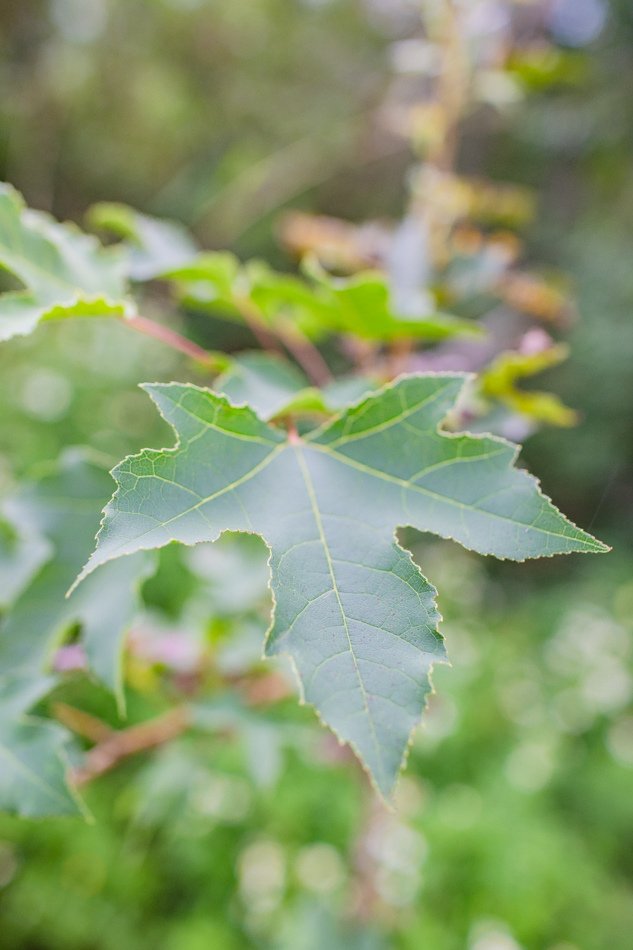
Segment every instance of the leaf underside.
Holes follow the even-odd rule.
[[[432,588],[410,557],[394,540],[395,528],[406,525],[455,540],[474,551],[517,560],[560,553],[606,550],[602,544],[567,521],[538,489],[536,479],[513,467],[517,448],[499,438],[445,434],[437,429],[465,383],[462,375],[421,375],[404,377],[299,439],[263,422],[248,407],[234,407],[223,396],[186,384],[149,385],[145,387],[180,439],[175,449],[144,451],[123,461],[113,472],[119,487],[106,510],[96,549],[81,577],[114,558],[177,541],[187,544],[216,540],[223,531],[255,532],[269,544],[274,613],[266,644],[266,654],[290,654],[297,671],[303,695],[338,736],[355,750],[384,796],[391,793],[428,692],[430,666],[446,657]]]

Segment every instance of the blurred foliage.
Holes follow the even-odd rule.
[[[1,29],[3,42],[2,175],[25,192],[28,202],[63,215],[80,215],[90,203],[108,197],[185,219],[202,221],[207,232],[223,235],[243,226],[243,193],[236,208],[230,190],[237,180],[264,212],[276,191],[283,201],[327,174],[356,133],[356,119],[368,108],[381,82],[377,65],[385,42],[368,23],[362,2],[317,4],[269,0],[213,5],[195,0],[53,0],[9,0],[3,6]]]
[[[393,813],[373,802],[335,743],[291,702],[246,715],[261,731],[243,741],[228,740],[243,715],[236,701],[205,710],[210,734],[190,737],[131,763],[88,789],[88,802],[98,821],[85,827],[62,819],[42,825],[0,818],[0,945],[10,947],[110,948],[297,947],[487,948],[626,947],[632,924],[630,800],[633,791],[632,640],[631,559],[605,560],[598,567],[566,563],[553,580],[544,569],[536,590],[526,588],[522,570],[508,565],[496,579],[488,577],[482,563],[446,544],[424,544],[424,558],[445,592],[441,602],[454,667],[437,670],[435,695],[425,729],[418,732]],[[215,646],[236,671],[236,639],[251,637],[253,621],[261,637],[265,619],[244,605],[260,603],[266,576],[247,593],[227,590],[213,545],[188,552],[180,569],[204,574],[206,608],[220,595],[224,629]],[[152,634],[155,676],[179,640],[167,629]],[[145,679],[131,691],[131,705],[138,716],[152,706],[152,686]],[[272,722],[282,746],[277,757],[261,732]],[[61,695],[76,704],[85,692],[79,680]],[[246,539],[243,557],[263,560],[263,550]],[[137,641],[136,652],[148,654],[152,640]],[[187,668],[180,628],[182,676]]]
[[[225,538],[223,552],[164,550],[158,574],[144,585],[145,611],[136,628],[126,668],[130,721],[140,721],[191,689],[192,672],[202,661],[216,704],[200,710],[197,733],[123,766],[87,789],[96,824],[32,824],[0,817],[0,948],[231,948],[235,947],[472,950],[594,950],[628,948],[633,925],[630,803],[633,785],[630,529],[633,525],[633,338],[632,203],[633,16],[628,0],[557,0],[544,30],[539,3],[517,4],[521,42],[499,69],[504,20],[494,34],[479,107],[466,119],[458,179],[443,179],[443,200],[473,221],[452,231],[439,299],[446,306],[502,272],[492,296],[480,296],[464,318],[485,314],[497,351],[431,348],[419,355],[418,369],[472,368],[508,352],[486,384],[507,399],[540,399],[526,375],[534,318],[544,334],[536,350],[554,363],[563,331],[571,357],[541,382],[581,416],[577,428],[538,431],[528,442],[524,457],[573,516],[612,539],[616,552],[602,564],[482,565],[451,546],[425,544],[424,561],[444,592],[440,604],[453,667],[435,673],[437,692],[426,727],[417,735],[393,815],[372,805],[347,758],[289,698],[285,670],[264,673],[259,661],[268,607],[264,553],[256,542]],[[345,281],[384,262],[385,234],[406,205],[403,170],[442,139],[436,113],[408,85],[418,6],[405,0],[206,3],[202,0],[5,0],[0,15],[0,175],[23,190],[29,203],[78,220],[91,203],[106,198],[186,221],[204,243],[260,255],[279,268],[318,249],[322,264]],[[177,378],[183,364],[171,352],[121,326],[49,325],[0,349],[0,488],[3,493],[66,445],[91,443],[111,464],[140,445],[168,444],[172,437],[135,384]],[[120,728],[114,703],[73,670],[53,701],[79,706]],[[183,326],[214,345],[241,348],[253,341],[246,329],[210,323],[199,307],[182,314]],[[568,273],[580,316],[576,320],[566,287],[532,266],[542,259]],[[498,318],[498,306],[520,310],[518,327]],[[526,249],[519,249],[507,226],[527,227]],[[494,21],[504,3],[473,4]],[[0,524],[0,564],[12,528]],[[236,688],[233,701],[216,689],[228,681]],[[520,253],[531,270],[515,273]],[[411,193],[426,185],[413,173]],[[529,434],[514,421],[513,437]],[[276,219],[289,206],[296,217]]]
[[[550,345],[546,335],[544,342],[533,336],[524,338],[523,344],[524,352],[509,352],[501,354],[481,373],[480,390],[483,396],[497,399],[510,407],[545,422],[553,422],[564,427],[574,425],[577,420],[576,414],[552,394],[532,391],[521,391],[516,384],[519,380],[530,377],[563,362],[568,357],[568,348],[562,344]]]

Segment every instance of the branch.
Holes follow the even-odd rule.
[[[332,382],[333,376],[325,360],[316,346],[294,325],[288,325],[278,331],[280,338],[287,349],[305,371],[311,382],[320,387]]]
[[[162,745],[183,733],[190,724],[189,712],[183,707],[178,707],[156,718],[120,731],[111,731],[89,751],[82,767],[74,770],[71,781],[77,786],[81,786],[114,768],[121,761],[137,753]]]
[[[297,327],[288,322],[282,325],[280,317],[273,329],[268,325],[256,305],[246,297],[238,296],[234,301],[245,321],[264,349],[279,353],[283,352],[280,342],[297,361],[313,384],[322,386],[332,381],[332,375],[328,366],[318,349]]]
[[[274,352],[281,353],[282,349],[270,328],[268,326],[257,308],[248,297],[235,295],[234,302],[249,328],[263,349]]]
[[[195,361],[213,369],[223,368],[220,365],[221,361],[217,354],[204,349],[172,329],[140,315],[126,317],[125,324],[135,330],[161,342],[175,350],[184,354]]]
[[[442,109],[445,126],[445,133],[443,139],[429,157],[429,162],[439,170],[445,172],[452,172],[455,166],[458,141],[459,123],[464,113],[468,84],[467,65],[459,13],[453,0],[443,0],[443,28],[441,37],[442,61],[438,85],[438,99]]]
[[[103,742],[112,736],[113,730],[99,718],[62,702],[57,702],[52,705],[52,711],[56,719],[75,733],[95,743]]]

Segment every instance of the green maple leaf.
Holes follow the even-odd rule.
[[[38,677],[48,667],[52,654],[70,628],[78,624],[90,666],[99,678],[116,693],[122,707],[122,686],[119,660],[122,636],[138,608],[137,586],[153,567],[153,559],[146,554],[138,555],[132,562],[108,565],[105,572],[99,572],[87,587],[66,599],[65,593],[90,552],[99,521],[99,513],[109,494],[111,483],[106,471],[71,450],[64,455],[57,466],[39,481],[25,487],[5,505],[12,519],[30,533],[40,554],[38,568],[16,598],[0,626],[0,678]],[[0,701],[0,715],[8,715]]]
[[[180,438],[176,449],[146,450],[125,460],[112,472],[119,486],[106,511],[96,550],[80,577],[117,557],[178,541],[188,544],[214,540],[225,530],[260,533],[268,545],[275,606],[265,653],[291,655],[306,698],[343,741],[352,746],[385,796],[391,792],[428,694],[430,665],[446,657],[434,601],[435,591],[393,536],[397,526],[410,526],[458,541],[474,551],[517,560],[572,551],[599,552],[606,547],[567,521],[539,490],[535,478],[514,467],[516,447],[498,438],[443,434],[437,428],[455,401],[465,380],[461,375],[407,376],[355,405],[303,438],[263,423],[249,407],[237,408],[215,393],[186,384],[148,385],[147,390]]]
[[[26,289],[0,294],[0,340],[30,333],[41,320],[69,317],[104,316],[124,316],[132,311],[132,303],[125,297],[124,262],[120,250],[103,248],[95,238],[84,234],[71,224],[60,224],[47,214],[27,209],[20,194],[9,185],[0,183],[0,266],[16,278]]]

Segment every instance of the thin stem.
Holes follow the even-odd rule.
[[[312,383],[319,387],[331,382],[333,377],[326,362],[317,348],[298,328],[289,322],[283,323],[280,317],[274,328],[268,326],[258,307],[248,297],[236,297],[235,303],[249,327],[264,349],[278,353],[284,352],[281,343],[301,366]]]
[[[160,746],[182,734],[190,725],[189,713],[182,707],[177,707],[156,718],[124,730],[111,731],[89,751],[82,767],[74,770],[72,777],[73,783],[77,786],[83,785],[114,768],[121,761],[137,753]]]
[[[410,359],[414,351],[414,340],[410,337],[396,339],[391,345],[387,362],[387,373],[389,378],[393,379],[404,373],[408,370]]]
[[[113,730],[100,719],[84,711],[61,702],[53,703],[52,710],[57,720],[77,734],[95,743],[103,742],[112,736]]]
[[[469,63],[460,20],[460,13],[455,0],[442,0],[434,9],[435,16],[427,20],[427,31],[436,41],[441,53],[441,64],[434,90],[434,99],[440,110],[442,134],[427,150],[422,162],[418,187],[409,201],[408,217],[422,244],[428,245],[428,250],[421,252],[426,259],[422,268],[419,260],[413,263],[413,272],[408,275],[409,283],[422,282],[415,270],[427,271],[424,280],[428,285],[431,272],[440,270],[449,258],[448,239],[455,221],[450,212],[450,200],[447,209],[442,186],[454,179],[458,155],[460,124],[467,106]],[[395,376],[407,370],[411,356],[416,348],[414,341],[408,338],[396,341],[391,345],[388,365],[390,376]]]
[[[217,357],[212,353],[206,350],[175,331],[146,317],[137,315],[129,317],[124,321],[126,325],[139,332],[163,343],[175,350],[184,354],[195,361],[210,366],[217,365]]]
[[[438,82],[438,100],[442,109],[445,129],[443,138],[438,147],[429,157],[429,163],[441,171],[452,172],[455,166],[458,141],[458,129],[465,105],[465,96],[467,88],[466,63],[458,11],[453,0],[443,0],[443,19],[441,40],[442,52],[442,65]]]
[[[297,327],[289,325],[279,330],[279,335],[284,345],[305,371],[311,382],[320,387],[330,383],[334,378],[325,360],[317,348]]]
[[[437,143],[429,150],[424,164],[436,174],[427,182],[421,194],[414,196],[411,207],[412,214],[419,217],[428,233],[433,263],[437,266],[442,264],[446,257],[448,234],[454,222],[446,217],[441,198],[434,197],[437,187],[437,176],[454,176],[457,162],[460,126],[467,104],[468,82],[468,59],[463,38],[459,12],[453,0],[442,0],[437,41],[441,51],[441,66],[435,91],[442,118],[443,134]]]
[[[283,352],[282,348],[263,318],[259,310],[248,297],[242,296],[236,296],[234,301],[249,328],[260,344],[263,349],[281,354]]]

